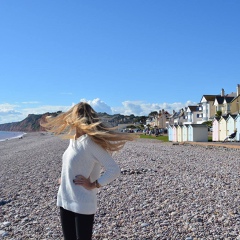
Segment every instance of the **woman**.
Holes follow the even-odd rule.
[[[41,124],[47,130],[59,134],[63,134],[71,139],[68,147],[64,153],[62,159],[62,169],[60,181],[60,185],[57,197],[57,204],[60,208],[60,214],[64,240],[73,240],[75,239],[88,240],[92,238],[92,233],[94,218],[97,208],[97,189],[109,183],[118,177],[120,173],[119,168],[111,156],[112,153],[121,149],[127,141],[135,140],[136,135],[119,133],[110,128],[106,127],[100,120],[96,113],[90,105],[84,102],[80,102],[71,108],[70,110],[55,117],[46,118],[46,122]],[[105,171],[101,176],[100,173],[102,166]]]

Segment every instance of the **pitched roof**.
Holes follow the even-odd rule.
[[[228,118],[231,117],[234,119],[236,118],[237,114],[230,114],[229,113]]]
[[[239,95],[235,97],[234,97],[231,102],[235,101],[237,98],[237,101],[240,100],[240,95]]]
[[[230,97],[225,97],[226,102],[229,103],[235,98],[232,96],[231,97],[229,96]]]
[[[216,102],[217,100],[218,104],[223,104],[225,100],[228,104],[229,103],[235,98],[232,96],[219,96],[221,97],[216,97],[215,100]]]
[[[221,96],[219,96],[215,98],[215,101],[219,102],[217,103],[219,104],[223,104],[225,98]]]
[[[213,120],[214,122],[214,120],[219,121],[220,119],[220,117],[214,117]]]
[[[221,97],[221,95],[203,95],[204,98],[208,101],[214,101],[216,97]]]
[[[229,114],[228,114],[224,116],[221,116],[221,118],[225,119],[226,121],[229,116]],[[221,119],[220,118],[220,120],[221,120]]]
[[[188,106],[188,107],[192,112],[199,111],[199,106]]]

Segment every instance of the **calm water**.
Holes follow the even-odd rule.
[[[10,140],[11,139],[18,138],[22,137],[25,133],[24,132],[20,132],[4,131],[0,131],[0,141]]]

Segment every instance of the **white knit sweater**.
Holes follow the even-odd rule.
[[[118,166],[109,153],[96,143],[86,134],[75,140],[70,140],[69,146],[66,150],[63,155],[62,162],[61,185],[60,185],[57,197],[57,206],[60,206],[68,210],[76,213],[85,214],[94,214],[97,209],[97,189],[88,190],[81,186],[73,184],[73,180],[76,175],[82,175],[87,178],[90,176],[90,181],[93,182],[98,179],[99,184],[103,186],[109,183],[115,179],[120,175],[120,170]],[[100,176],[101,166],[105,169],[104,175]]]

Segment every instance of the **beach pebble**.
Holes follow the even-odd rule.
[[[7,227],[11,225],[11,223],[9,222],[4,222],[1,224],[5,227]]]
[[[8,236],[9,235],[8,232],[1,230],[0,231],[0,237],[2,237],[3,238]]]
[[[143,223],[142,222],[141,227],[145,227],[149,225],[148,223]]]
[[[155,140],[140,139],[136,141],[127,143],[123,149],[114,155],[114,158],[119,165],[122,173],[116,180],[100,189],[98,195],[98,209],[95,215],[93,235],[93,240],[107,239],[138,240],[152,239],[150,240],[179,239],[191,240],[200,239],[240,239],[239,181],[240,177],[239,150],[220,147],[211,147],[165,143]],[[61,172],[61,157],[69,142],[49,134],[27,133],[22,140],[17,139],[0,143],[0,182],[5,187],[1,189],[0,238],[12,239],[63,239],[59,214],[59,210],[56,205],[56,199],[58,188],[57,180]]]

